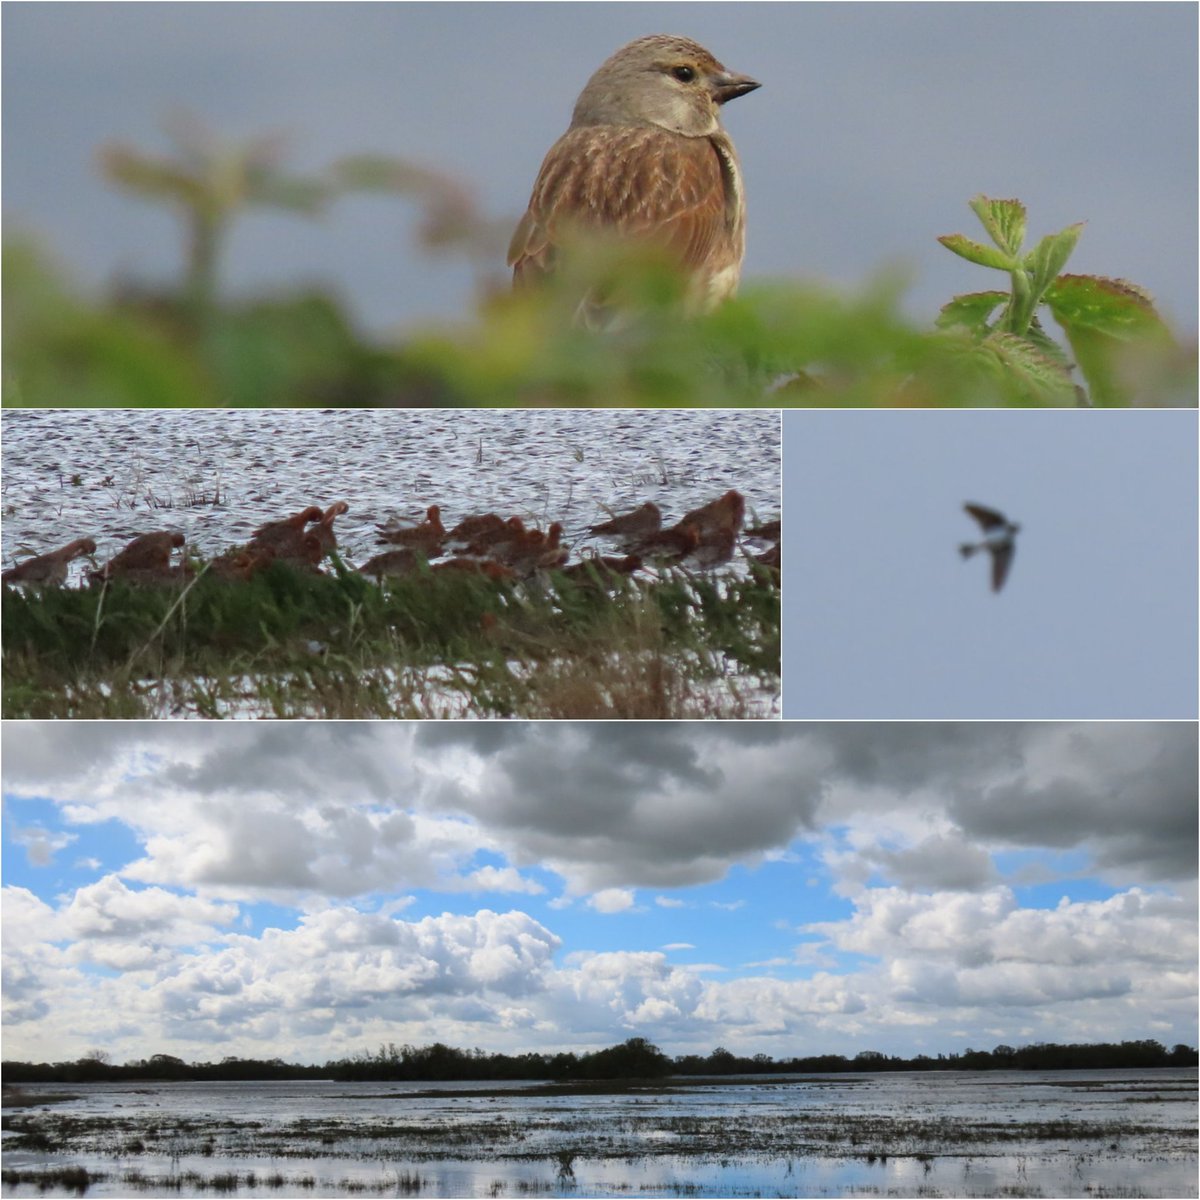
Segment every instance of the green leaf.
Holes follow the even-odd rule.
[[[325,208],[333,196],[332,186],[318,180],[284,176],[272,170],[254,169],[248,173],[246,197],[249,202],[305,214],[317,214]]]
[[[1026,232],[1026,209],[1018,199],[992,199],[980,194],[969,202],[971,207],[997,246],[1014,260],[1019,256]]]
[[[113,183],[144,196],[178,200],[193,206],[202,205],[206,199],[202,185],[194,176],[167,160],[143,154],[124,145],[112,143],[100,148],[98,157],[101,170]]]
[[[1085,223],[1081,222],[1072,225],[1056,234],[1046,235],[1024,259],[1025,268],[1030,274],[1035,298],[1040,299],[1046,289],[1059,274],[1069,258],[1082,233]]]
[[[1045,301],[1065,333],[1096,406],[1124,405],[1131,402],[1144,372],[1136,355],[1129,352],[1136,347],[1154,350],[1173,346],[1173,339],[1145,290],[1125,281],[1093,276],[1061,275],[1046,292]]]
[[[1034,398],[1058,404],[1073,404],[1076,399],[1075,386],[1069,372],[1061,363],[1027,338],[1004,332],[998,332],[989,335],[981,344],[981,348],[992,355]]]
[[[1043,298],[1058,322],[1068,332],[1073,328],[1087,328],[1110,337],[1125,340],[1147,337],[1169,339],[1170,335],[1147,292],[1135,285],[1123,280],[1086,275],[1061,275],[1047,290]]]
[[[1047,334],[1035,316],[1024,337],[1044,354],[1060,364],[1065,371],[1071,371],[1075,365],[1066,353],[1062,346]]]
[[[983,334],[989,332],[988,319],[998,306],[1007,302],[1009,298],[1008,293],[997,291],[957,295],[941,309],[935,323],[938,328],[951,328],[957,326],[963,326],[977,333]]]
[[[1001,251],[974,241],[960,234],[938,236],[937,240],[944,246],[962,257],[977,264],[1009,272],[1019,265],[1017,260]]]

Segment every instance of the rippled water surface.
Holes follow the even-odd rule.
[[[32,1171],[75,1164],[105,1178],[91,1183],[90,1195],[201,1195],[220,1190],[241,1195],[605,1196],[1196,1196],[1196,1070],[1146,1072],[910,1073],[772,1078],[740,1085],[717,1082],[676,1091],[584,1096],[495,1093],[486,1085],[446,1085],[295,1083],[85,1085],[72,1089],[80,1098],[41,1109],[12,1110],[4,1136],[11,1146],[14,1118],[30,1121],[65,1148],[51,1153],[18,1148],[5,1155],[5,1168]],[[32,1185],[8,1186],[6,1195],[34,1195]]]
[[[778,414],[769,411],[511,410],[188,410],[11,410],[3,413],[3,563],[89,535],[96,540],[101,562],[139,532],[179,528],[204,557],[245,539],[259,524],[307,506],[347,499],[351,510],[336,523],[344,557],[356,564],[377,551],[374,524],[395,517],[420,521],[428,504],[438,503],[447,527],[465,515],[493,510],[505,516],[519,514],[543,527],[557,519],[565,525],[565,542],[581,549],[585,527],[606,518],[608,509],[622,510],[653,499],[671,521],[732,487],[744,492],[749,513],[769,520],[780,513],[780,430]]]

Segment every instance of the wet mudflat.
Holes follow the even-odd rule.
[[[4,1195],[202,1196],[216,1193],[276,1197],[370,1194],[392,1196],[1113,1196],[1184,1197],[1197,1195],[1196,1071],[1183,1069],[1146,1072],[901,1073],[690,1082],[675,1087],[580,1095],[484,1085],[360,1084],[321,1081],[290,1083],[80,1085],[75,1100],[5,1111]]]

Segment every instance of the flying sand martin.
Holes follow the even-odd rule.
[[[997,592],[1002,588],[1011,564],[1015,549],[1015,537],[1021,526],[1009,521],[1001,512],[973,503],[965,503],[964,510],[980,524],[984,535],[980,542],[961,544],[959,548],[963,558],[970,558],[976,551],[985,550],[990,553],[992,561],[992,591]]]

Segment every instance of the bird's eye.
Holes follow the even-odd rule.
[[[695,78],[695,70],[689,66],[680,66],[671,69],[671,73],[675,78],[681,82],[686,83],[692,82]]]

